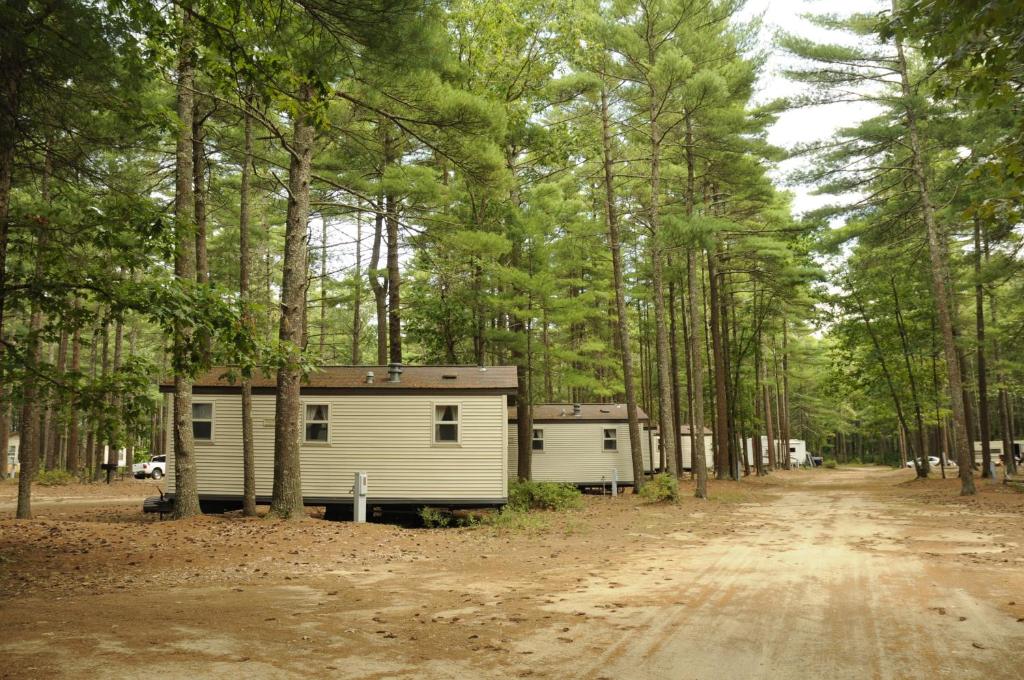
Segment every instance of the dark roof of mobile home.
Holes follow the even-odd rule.
[[[478,392],[513,393],[517,385],[516,368],[512,366],[402,366],[399,382],[389,382],[389,366],[323,366],[313,371],[302,381],[301,390],[303,394],[360,393],[386,393],[400,391],[434,391],[449,394],[464,391]],[[198,376],[193,383],[193,391],[197,393],[229,393],[240,392],[241,376],[237,368],[218,367]],[[254,370],[250,382],[254,393],[267,393],[276,390],[276,371]],[[164,380],[159,387],[162,392],[173,392],[173,380]]]
[[[574,411],[575,405],[571,403],[565,404],[535,404],[532,408],[534,422],[628,422],[627,409],[625,404],[579,404],[580,412],[577,416]],[[508,422],[517,422],[517,407],[509,407],[508,412]],[[648,415],[638,406],[637,411],[639,421],[648,421]]]

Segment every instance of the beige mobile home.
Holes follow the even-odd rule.
[[[692,470],[692,452],[691,425],[685,424],[680,427],[682,442],[681,451],[684,470]],[[706,464],[709,470],[714,464],[713,442],[711,429],[704,427],[704,447]],[[655,427],[652,433],[652,454],[655,460],[654,470],[660,470],[665,466],[661,465],[659,457],[660,443],[660,435]]]
[[[990,443],[990,451],[993,463],[998,466],[1003,464],[1005,461],[1003,457],[1003,444],[1002,440],[992,440]],[[980,466],[983,460],[982,441],[974,441],[973,446],[975,463]],[[1024,449],[1024,440],[1016,440],[1012,442],[1015,459],[1019,460]]]
[[[301,477],[305,504],[328,506],[329,514],[351,508],[354,473],[368,473],[368,503],[373,506],[415,506],[427,504],[455,507],[499,506],[507,500],[507,399],[516,389],[515,367],[419,366],[333,366],[313,372],[301,386]],[[216,369],[197,379],[193,387],[193,429],[200,501],[211,510],[240,507],[243,485],[240,385],[228,381],[226,369]],[[256,376],[252,380],[257,502],[269,503],[272,490],[276,377]],[[175,487],[173,438],[167,421],[167,483],[172,491]],[[160,391],[173,392],[172,384],[163,384]]]
[[[626,404],[541,404],[533,406],[531,478],[536,481],[565,482],[587,487],[610,485],[617,471],[618,482],[623,485],[632,485],[633,479],[627,411]],[[508,456],[509,478],[514,480],[518,477],[517,410],[514,406],[508,410]],[[641,409],[637,409],[641,427],[641,443],[646,469],[651,459],[650,430],[645,427],[649,418]]]

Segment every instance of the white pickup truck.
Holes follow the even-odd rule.
[[[134,464],[132,468],[133,476],[137,478],[145,478],[149,477],[155,480],[160,480],[166,473],[166,456],[154,456],[151,460],[141,463]]]

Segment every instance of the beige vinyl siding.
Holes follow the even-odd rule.
[[[354,472],[368,472],[369,498],[422,500],[437,499],[493,500],[506,498],[505,436],[506,402],[504,395],[465,395],[446,397],[433,394],[302,396],[303,414],[307,403],[329,405],[329,443],[301,443],[302,494],[307,497],[350,498]],[[215,405],[214,443],[196,445],[199,491],[201,495],[242,495],[241,395],[222,395],[195,395],[194,402],[212,401]],[[257,496],[268,496],[272,493],[275,400],[272,395],[253,395],[253,414]],[[460,444],[433,444],[434,404],[458,404],[460,408]],[[168,481],[173,487],[173,441],[169,442]]]
[[[681,449],[683,462],[684,469],[692,469],[692,448],[691,435],[687,434],[682,434],[682,445]],[[714,455],[712,437],[711,435],[704,435],[704,446],[706,465],[707,469],[713,469],[714,465]]]
[[[544,452],[532,451],[532,480],[577,483],[611,483],[613,475],[613,469],[617,469],[619,482],[631,483],[633,479],[628,423],[607,423],[585,421],[581,422],[534,423],[533,429],[542,429],[544,433]],[[516,423],[508,423],[508,457],[509,479],[516,479],[518,474],[518,453]],[[616,429],[617,451],[603,450],[605,429]]]

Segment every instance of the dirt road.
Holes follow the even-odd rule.
[[[140,521],[115,502],[92,521],[92,506],[24,524],[0,519],[0,677],[447,678],[518,677],[571,678],[1024,678],[1024,589],[1019,586],[1024,560],[1024,496],[989,484],[978,498],[959,499],[953,481],[911,482],[912,472],[868,469],[779,473],[769,479],[713,484],[711,503],[686,499],[677,506],[647,505],[634,498],[589,498],[585,511],[547,518],[545,527],[511,532],[488,529],[422,530],[309,521],[294,525],[227,517],[177,523]]]

